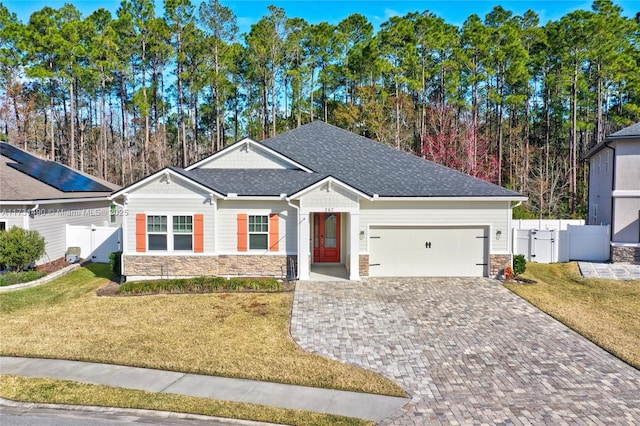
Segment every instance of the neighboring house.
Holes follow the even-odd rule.
[[[587,155],[589,163],[589,203],[588,224],[595,225],[610,225],[611,235],[610,241],[611,249],[611,259],[615,262],[640,262],[640,122],[609,135],[602,143],[595,146]]]
[[[36,263],[41,264],[64,257],[67,250],[66,225],[103,225],[120,226],[122,210],[118,210],[109,199],[109,195],[120,187],[51,161],[40,159],[10,144],[0,142],[0,230],[7,230],[14,226],[37,231],[45,238],[45,255]]]
[[[164,276],[220,275],[279,276],[286,274],[307,281],[315,265],[343,265],[353,281],[368,276],[497,276],[511,261],[511,231],[512,203],[527,199],[519,194],[349,132],[322,122],[314,122],[261,142],[244,139],[185,169],[166,168],[114,193],[111,198],[125,206],[123,272],[130,280]]]

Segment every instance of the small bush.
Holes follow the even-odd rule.
[[[30,282],[43,277],[47,275],[45,271],[26,271],[22,272],[10,272],[0,276],[0,286],[5,286],[24,283]]]
[[[517,276],[525,272],[526,268],[526,260],[524,255],[518,254],[520,255],[515,255],[513,259],[513,269],[515,276]]]
[[[121,263],[122,251],[117,251],[119,252],[113,252],[109,254],[109,260],[110,268],[114,275],[117,277],[121,275]]]
[[[0,264],[7,266],[18,271],[22,271],[31,264],[35,262],[45,254],[45,239],[36,231],[30,230],[26,230],[14,226],[9,231],[0,232]]]
[[[167,293],[207,293],[219,291],[280,291],[282,288],[282,283],[275,279],[269,278],[235,278],[227,279],[223,277],[212,277],[200,276],[195,278],[177,279],[155,280],[131,282],[126,282],[119,287],[118,293],[123,294],[144,294]]]

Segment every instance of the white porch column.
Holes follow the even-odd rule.
[[[310,216],[308,212],[304,213],[300,213],[298,230],[299,229],[299,242],[297,262],[298,262],[298,270],[299,280],[310,280],[310,264],[309,260],[310,246],[310,222],[309,218]]]
[[[350,229],[349,233],[350,237],[349,239],[350,243],[350,280],[360,280],[359,269],[359,213],[350,213]]]

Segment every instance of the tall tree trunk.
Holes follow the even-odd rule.
[[[74,87],[74,83],[72,78],[69,85],[70,103],[70,155],[69,164],[71,168],[76,168],[75,138],[75,126]]]
[[[570,156],[570,186],[569,190],[570,194],[570,213],[576,213],[577,193],[577,90],[578,70],[578,66],[576,63],[571,81],[571,115]]]

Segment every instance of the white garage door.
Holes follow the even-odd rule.
[[[371,227],[369,243],[370,276],[488,276],[488,232],[487,227]]]

